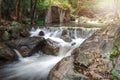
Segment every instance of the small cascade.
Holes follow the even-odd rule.
[[[75,40],[77,37],[77,29],[75,29],[74,32]]]
[[[13,49],[17,55],[19,60],[23,59],[23,58],[19,51],[15,49]]]
[[[82,42],[93,33],[97,30],[96,29],[92,29],[78,28],[74,27],[76,28],[69,28],[65,27],[55,28],[52,27],[48,28],[42,28],[30,31],[31,35],[31,37],[36,36],[40,37],[39,36],[39,32],[42,31],[46,34],[43,36],[45,39],[49,38],[54,41],[58,43],[60,48],[58,55],[59,56],[47,55],[46,55],[40,52],[36,53],[36,54],[29,57],[27,57],[23,58],[19,52],[15,49],[14,50],[18,56],[20,60],[20,61],[15,62],[11,64],[7,65],[4,67],[0,69],[0,79],[5,80],[48,80],[47,78],[50,71],[61,59],[65,57],[70,56],[72,51],[76,48],[79,47]],[[61,38],[61,34],[64,29],[67,29],[68,31],[68,33],[69,37],[73,40],[70,42],[66,42],[62,39]]]
[[[45,36],[50,37],[59,37],[60,39],[61,34],[64,29],[67,29],[69,33],[68,33],[71,38],[86,38],[90,36],[92,35],[90,34],[92,34],[97,30],[100,28],[90,28],[76,27],[62,27],[58,28],[54,27],[50,27],[48,28],[44,28],[46,29],[40,28],[42,29],[37,29],[34,31],[31,30],[30,33],[32,38],[34,36],[39,36],[39,32],[42,31],[45,33]]]

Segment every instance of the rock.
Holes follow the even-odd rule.
[[[68,30],[63,30],[61,35],[61,39],[62,39],[67,42],[71,42],[72,40],[68,35]]]
[[[42,31],[40,31],[39,34],[40,36],[44,36],[46,34]]]
[[[17,40],[15,40],[7,42],[5,43],[12,49],[16,49],[20,52],[23,57],[26,57],[31,55],[35,53],[37,51],[33,51],[34,47],[37,45],[39,45],[37,44],[45,39],[41,37],[28,37],[30,38],[25,38]]]
[[[31,51],[37,51],[38,53],[39,50],[48,55],[58,55],[59,51],[59,44],[56,42],[48,38],[48,39],[45,40],[45,39],[38,43],[38,45],[36,45],[36,47]]]
[[[14,21],[10,24],[13,26],[21,26],[21,24],[15,21]]]
[[[30,35],[29,31],[24,29],[25,30],[20,29],[20,36],[23,37],[29,37]]]
[[[51,70],[49,74],[49,80],[78,80],[76,79],[85,80],[91,80],[89,78],[81,74],[75,73],[73,70],[74,65],[73,64],[73,57],[68,57],[64,58]]]
[[[4,41],[9,40],[9,33],[6,31],[5,30],[2,36],[2,40],[6,40]]]
[[[73,40],[67,35],[63,35],[65,36],[61,36],[61,40],[62,39],[66,42],[71,42]]]
[[[120,54],[117,59],[115,64],[115,68],[114,68],[119,74],[118,78],[120,79],[120,60],[119,62],[120,58]]]
[[[82,75],[88,77],[88,79],[95,80],[113,80],[113,75],[112,77],[111,70],[114,68],[110,66],[112,65],[110,58],[109,59],[111,51],[113,51],[114,47],[114,44],[116,40],[120,37],[120,26],[118,25],[111,25],[107,27],[99,30],[97,31],[91,36],[87,39],[77,48],[73,50],[72,54],[68,59],[68,57],[61,60],[51,71],[49,76],[50,80],[61,80],[65,79],[66,80],[70,80],[70,78],[68,79],[66,79],[66,75],[70,75],[74,75],[74,73],[77,73]],[[118,62],[115,68],[119,73],[119,61],[116,62]],[[115,36],[113,37],[108,37],[110,36]],[[72,59],[69,58],[72,57]],[[73,76],[71,76],[72,79]]]
[[[19,29],[13,29],[15,30],[11,30],[11,32],[10,39],[13,40],[20,38],[20,36]]]
[[[60,20],[59,16],[60,18],[60,10],[64,12],[65,14],[65,16],[63,18],[63,22],[70,22],[70,11],[66,9],[61,8],[57,6],[50,6],[50,8],[49,6],[47,10],[46,13],[47,11],[46,15],[45,20],[47,24],[55,23],[59,23],[60,22],[59,18]]]
[[[68,30],[64,29],[62,32],[61,36],[68,35]]]
[[[78,55],[75,54],[74,56],[80,56],[76,59],[75,57],[75,62],[73,63],[76,63],[76,61],[81,65],[82,65],[88,68],[92,63],[93,65],[93,58],[94,60],[93,54],[87,53],[82,53]],[[77,52],[79,52],[78,50]],[[74,52],[73,51],[73,53],[74,53]]]
[[[59,49],[59,44],[56,42],[50,39],[47,39],[43,49],[42,50],[45,54],[52,55],[58,55]]]
[[[13,51],[3,43],[0,43],[0,65],[6,64],[14,61],[15,59],[16,61],[16,54],[13,52],[15,51]]]

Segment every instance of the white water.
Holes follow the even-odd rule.
[[[19,51],[15,49],[14,50],[16,53],[19,59],[20,60],[24,59],[23,58]]]
[[[72,42],[69,43],[64,41],[65,40],[60,39],[60,35],[62,31],[62,29],[60,28],[56,29],[52,28],[54,29],[43,29],[45,28],[41,29],[33,30],[29,33],[31,33],[31,37],[36,36],[40,36],[38,35],[40,31],[44,31],[45,32],[45,36],[44,36],[46,39],[49,38],[59,43],[60,49],[59,53],[58,54],[60,55],[56,56],[50,55],[46,55],[39,51],[39,52],[34,55],[30,57],[23,58],[19,53],[17,50],[14,50],[17,54],[20,59],[20,61],[17,61],[11,64],[4,66],[4,68],[0,69],[0,80],[47,80],[47,75],[48,77],[49,72],[54,66],[54,65],[60,61],[63,57],[70,56],[72,51],[77,47],[81,45],[80,44],[86,39],[84,39],[80,37],[76,37],[79,35],[77,34],[76,33],[72,35],[76,35],[75,39],[72,39]],[[90,34],[88,35],[86,36],[88,37],[90,35],[92,35]],[[67,48],[68,50],[65,49]],[[75,45],[72,45],[73,44]]]

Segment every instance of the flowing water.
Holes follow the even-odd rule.
[[[80,46],[81,43],[93,33],[97,30],[96,29],[74,28],[67,28],[61,27],[59,28],[43,28],[39,29],[39,28],[35,30],[36,29],[33,29],[30,31],[31,35],[31,37],[36,36],[40,37],[38,36],[40,35],[38,35],[40,31],[43,31],[45,34],[44,38],[46,39],[49,38],[59,43],[60,49],[58,55],[58,56],[49,55],[45,55],[45,54],[39,51],[40,52],[36,53],[32,56],[23,58],[18,51],[14,49],[14,50],[18,56],[19,58],[19,60],[14,62],[14,63],[9,64],[1,67],[0,70],[0,80],[48,80],[47,78],[50,70],[54,67],[54,65],[58,63],[61,59],[67,56],[70,56],[71,52],[77,47]],[[63,29],[67,29],[68,31],[68,35],[71,37],[72,41],[73,42],[66,42],[60,38],[61,34],[63,30]],[[70,47],[70,50],[66,50],[66,47]]]

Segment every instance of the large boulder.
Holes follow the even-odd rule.
[[[0,43],[0,65],[6,64],[14,61],[15,59],[16,61],[16,56],[15,52],[8,47],[8,46],[3,43]]]
[[[80,80],[78,79],[83,80],[91,80],[89,78],[81,74],[75,73],[73,70],[74,65],[73,64],[73,60],[74,62],[73,57],[67,57],[65,58],[64,58],[51,70],[49,76],[49,80]]]
[[[51,55],[58,55],[59,51],[59,44],[56,42],[48,38],[48,39],[41,41],[35,46],[37,47],[33,47],[35,48],[30,52],[33,53],[33,51],[38,52],[38,51],[42,51],[44,54]]]
[[[25,38],[17,40],[15,40],[7,42],[5,43],[12,49],[16,49],[20,52],[23,57],[26,57],[31,55],[35,53],[35,51],[33,51],[34,48],[37,44],[38,46],[38,43],[43,41],[46,40],[42,37],[28,37],[30,38]]]
[[[64,80],[62,79],[66,78],[66,75],[70,73],[70,71],[73,71],[72,76],[75,73],[81,74],[88,77],[89,79],[94,80],[113,80],[112,72],[111,72],[114,68],[113,63],[110,58],[111,53],[114,49],[114,44],[116,41],[120,36],[120,25],[113,24],[97,31],[90,37],[86,40],[77,48],[73,50],[71,57],[73,56],[73,59],[71,63],[69,63],[69,66],[68,65],[68,61],[69,62],[72,60],[67,58],[62,60],[51,70],[49,78],[51,79],[49,80]],[[116,70],[119,71],[119,61],[117,66],[116,64]],[[68,67],[72,65],[72,68]],[[69,70],[69,71],[67,70],[68,68]],[[66,60],[66,64],[65,62]],[[118,62],[118,59],[117,60]],[[63,74],[64,73],[66,74]]]

